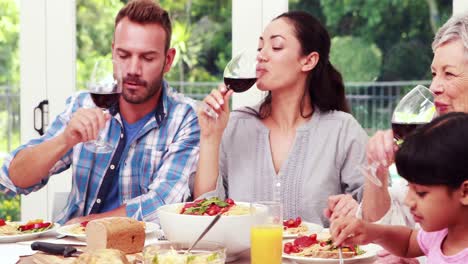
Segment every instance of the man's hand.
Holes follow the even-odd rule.
[[[96,139],[101,129],[104,128],[106,121],[110,119],[110,115],[104,113],[101,109],[97,108],[88,109],[84,108],[79,108],[73,115],[68,123],[63,135],[68,146],[73,146],[81,142],[85,142]]]
[[[91,215],[79,217],[74,218],[66,222],[65,225],[68,225],[80,223],[93,220],[100,218],[102,218],[98,216],[100,215],[98,214],[91,214]]]
[[[65,223],[65,225],[74,224],[97,219],[108,217],[126,217],[126,204],[124,204],[119,207],[113,210],[107,212],[96,214],[91,214],[87,216],[78,217],[71,219]]]
[[[328,208],[324,209],[324,215],[331,220],[331,221],[340,217],[349,216],[354,216],[356,213],[358,206],[359,206],[356,200],[354,200],[352,196],[348,194],[342,194],[338,195],[333,195],[328,198]]]
[[[418,260],[414,258],[404,258],[393,255],[389,252],[385,250],[382,250],[377,253],[378,259],[373,263],[376,264],[419,264]]]

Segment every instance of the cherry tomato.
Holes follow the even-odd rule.
[[[316,243],[317,243],[316,239],[312,239],[311,237],[307,236],[303,236],[296,238],[294,241],[294,245],[301,248],[305,248],[310,246]]]
[[[235,205],[235,203],[233,199],[229,198],[228,198],[224,201],[230,205],[230,206]]]
[[[284,253],[289,254],[291,253],[292,249],[293,246],[291,242],[287,242],[286,244],[285,242],[284,249]]]
[[[302,251],[299,247],[295,246],[293,246],[292,245],[291,250],[293,253],[298,253]]]
[[[295,221],[295,227],[301,226],[300,225],[302,222],[302,220],[300,216],[296,218]]]
[[[0,219],[0,226],[2,226],[6,225],[5,220],[4,219]]]
[[[317,241],[317,234],[314,233],[310,235],[308,236],[315,241]]]

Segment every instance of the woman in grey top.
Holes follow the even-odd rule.
[[[341,76],[329,62],[330,38],[323,26],[313,17],[307,13],[299,11],[292,11],[280,15],[271,22],[259,38],[257,76],[257,87],[263,91],[268,91],[268,95],[261,104],[251,108],[245,108],[234,111],[230,117],[228,101],[233,92],[222,85],[219,90],[214,90],[203,100],[220,116],[214,120],[203,111],[199,111],[199,121],[201,129],[200,158],[194,185],[194,197],[215,195],[248,202],[273,199],[279,196],[284,206],[284,219],[301,216],[304,220],[328,226],[328,219],[321,213],[327,206],[328,196],[347,193],[359,200],[364,177],[355,168],[364,161],[367,134],[350,114],[345,98],[344,87]],[[281,191],[277,188],[279,182]]]

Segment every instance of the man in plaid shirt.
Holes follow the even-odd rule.
[[[0,171],[0,191],[10,195],[27,194],[41,188],[47,183],[50,176],[72,167],[73,171],[73,184],[66,208],[55,220],[61,223],[75,223],[110,216],[126,216],[145,221],[157,221],[156,211],[159,206],[169,203],[182,202],[190,197],[189,179],[195,174],[199,148],[199,128],[193,101],[175,92],[163,79],[163,75],[170,70],[176,52],[173,48],[169,48],[171,36],[171,23],[167,12],[152,0],[135,0],[128,3],[118,14],[115,20],[115,29],[112,47],[113,60],[121,66],[123,89],[118,103],[109,109],[110,114],[104,114],[99,108],[82,108],[92,100],[88,92],[81,92],[69,98],[65,111],[55,118],[45,135],[38,139],[32,140],[14,151],[6,160]],[[99,131],[104,128],[107,120],[111,123],[106,131],[106,141],[115,148],[111,153],[96,153],[83,147],[83,143],[97,138]]]

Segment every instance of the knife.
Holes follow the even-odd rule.
[[[55,255],[61,255],[64,257],[76,257],[83,253],[83,252],[72,246],[64,244],[60,244],[36,241],[31,244],[31,248],[32,250],[36,250],[43,251],[43,252]]]

